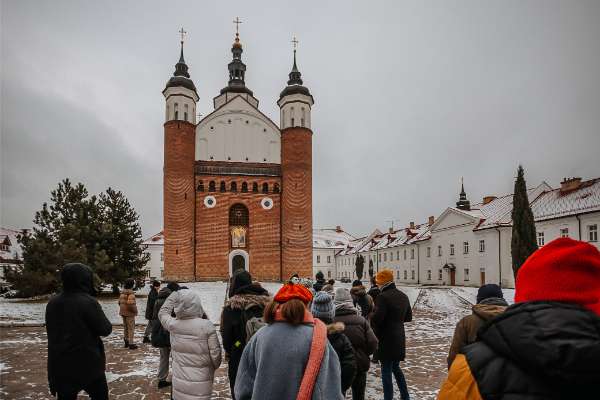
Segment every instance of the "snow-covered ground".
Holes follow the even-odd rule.
[[[0,323],[39,324],[44,323],[44,317],[47,301],[30,301],[14,299],[6,299],[0,298]],[[206,313],[213,322],[218,323],[223,305],[225,300],[227,284],[223,282],[192,282],[182,284],[190,289],[198,292],[202,299],[202,303]],[[110,297],[100,297],[99,302],[110,321],[115,324],[122,323],[116,298]],[[144,323],[144,317],[148,290],[144,288],[137,292],[138,323]],[[399,289],[406,293],[412,305],[416,301],[420,288],[413,286],[400,286]],[[261,283],[273,296],[281,287],[281,283]],[[350,284],[338,283],[335,285],[350,288]]]

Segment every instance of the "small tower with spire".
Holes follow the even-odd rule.
[[[181,36],[180,60],[176,63],[174,75],[168,80],[165,88],[162,93],[165,98],[166,106],[164,129],[163,199],[164,237],[164,253],[165,279],[187,281],[195,279],[194,258],[195,233],[194,216],[195,195],[194,184],[196,104],[199,98],[194,84],[190,77],[183,53],[183,48],[185,32],[182,28],[179,32]]]
[[[298,41],[294,37],[292,41],[294,58],[292,69],[286,86],[281,93],[278,103],[280,110],[282,191],[281,196],[281,220],[282,276],[286,277],[296,273],[303,275],[313,275],[311,270],[312,260],[312,151],[311,108],[314,103],[313,98],[308,88],[304,86],[297,66],[296,51]]]
[[[470,202],[467,198],[467,196],[464,187],[464,182],[462,176],[461,178],[461,191],[459,196],[459,200],[456,204],[456,208],[460,209],[461,210],[470,211],[471,209]]]

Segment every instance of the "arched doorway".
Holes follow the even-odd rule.
[[[229,273],[231,277],[235,271],[243,269],[250,272],[249,260],[249,256],[247,252],[243,250],[239,249],[233,249],[229,254]]]

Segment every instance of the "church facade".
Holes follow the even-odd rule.
[[[304,86],[296,62],[296,49],[290,77],[277,102],[280,109],[280,120],[278,125],[259,110],[259,101],[245,83],[246,66],[242,60],[243,48],[237,33],[231,49],[232,61],[228,64],[229,82],[213,100],[215,110],[196,123],[196,106],[199,96],[184,59],[182,40],[180,59],[163,92],[165,99],[163,194],[164,220],[164,278],[182,281],[223,280],[239,269],[249,270],[255,279],[266,281],[282,281],[297,273],[301,276],[312,276],[312,146],[311,111],[314,101],[309,89]]]

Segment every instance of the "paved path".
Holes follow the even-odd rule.
[[[413,322],[406,325],[407,339],[407,361],[401,364],[409,385],[412,399],[423,400],[434,399],[442,381],[446,374],[446,357],[455,324],[463,316],[469,312],[469,306],[447,289],[426,288],[422,290],[413,311]],[[47,390],[46,363],[46,337],[44,328],[0,328],[0,399],[52,399]],[[107,375],[112,399],[123,400],[148,400],[169,399],[169,389],[157,390],[155,377],[158,360],[158,350],[148,345],[143,345],[137,350],[127,350],[122,348],[122,328],[116,327],[113,334],[105,340],[107,359]],[[373,400],[382,398],[381,384],[379,366],[373,364],[368,379],[367,398]],[[215,386],[215,399],[229,399],[229,390],[225,364],[217,371]],[[135,340],[141,340],[142,328],[138,327]],[[80,395],[81,400],[88,397]],[[397,399],[399,395],[396,389]]]

